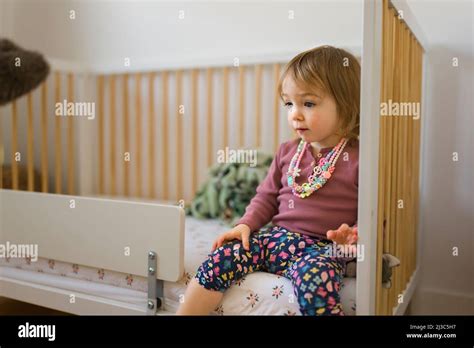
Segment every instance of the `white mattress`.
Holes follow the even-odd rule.
[[[39,258],[37,262],[32,263],[24,259],[0,260],[0,275],[11,278],[119,301],[145,307],[147,298],[146,294],[147,282],[146,278],[100,269]],[[220,315],[259,315],[263,314],[272,315],[300,315],[297,302],[294,296],[291,281],[286,278],[263,272],[255,272],[245,277],[232,286],[225,294],[224,299],[213,313]],[[200,220],[190,217],[186,217],[185,246],[185,276],[178,282],[165,282],[164,289],[164,307],[166,311],[174,312],[183,296],[188,282],[194,275],[197,269],[207,256],[211,245],[216,236],[228,228],[217,220]],[[343,308],[346,315],[355,315],[355,300],[356,278],[343,278],[340,293]]]

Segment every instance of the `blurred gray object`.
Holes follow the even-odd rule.
[[[0,39],[0,106],[8,103],[28,93],[34,89],[46,79],[50,70],[49,64],[40,53],[23,49],[7,39]]]

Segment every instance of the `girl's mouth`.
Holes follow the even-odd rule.
[[[301,134],[302,133],[303,133],[309,129],[307,128],[296,128],[297,132]]]

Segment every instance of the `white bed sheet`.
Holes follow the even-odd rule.
[[[101,297],[145,307],[147,283],[146,278],[52,260],[40,259],[35,263],[24,259],[16,259],[4,260],[0,259],[0,273],[12,278]],[[226,293],[223,300],[213,313],[220,315],[300,315],[298,305],[293,293],[291,281],[286,278],[263,272],[254,272],[235,283]],[[179,304],[183,299],[187,284],[194,275],[198,267],[206,258],[214,238],[228,228],[221,222],[217,220],[199,220],[192,217],[186,217],[185,246],[185,276],[178,282],[164,282],[164,306],[166,311],[175,312]],[[343,308],[346,315],[355,315],[356,278],[344,278],[341,285],[340,295]]]

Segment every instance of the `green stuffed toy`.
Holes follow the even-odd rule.
[[[193,200],[186,208],[186,213],[200,219],[215,218],[221,219],[231,226],[244,215],[246,208],[256,193],[256,189],[266,176],[273,159],[273,157],[257,150],[257,163],[253,168],[247,163],[219,163],[213,166],[209,171],[209,178],[201,187]]]

